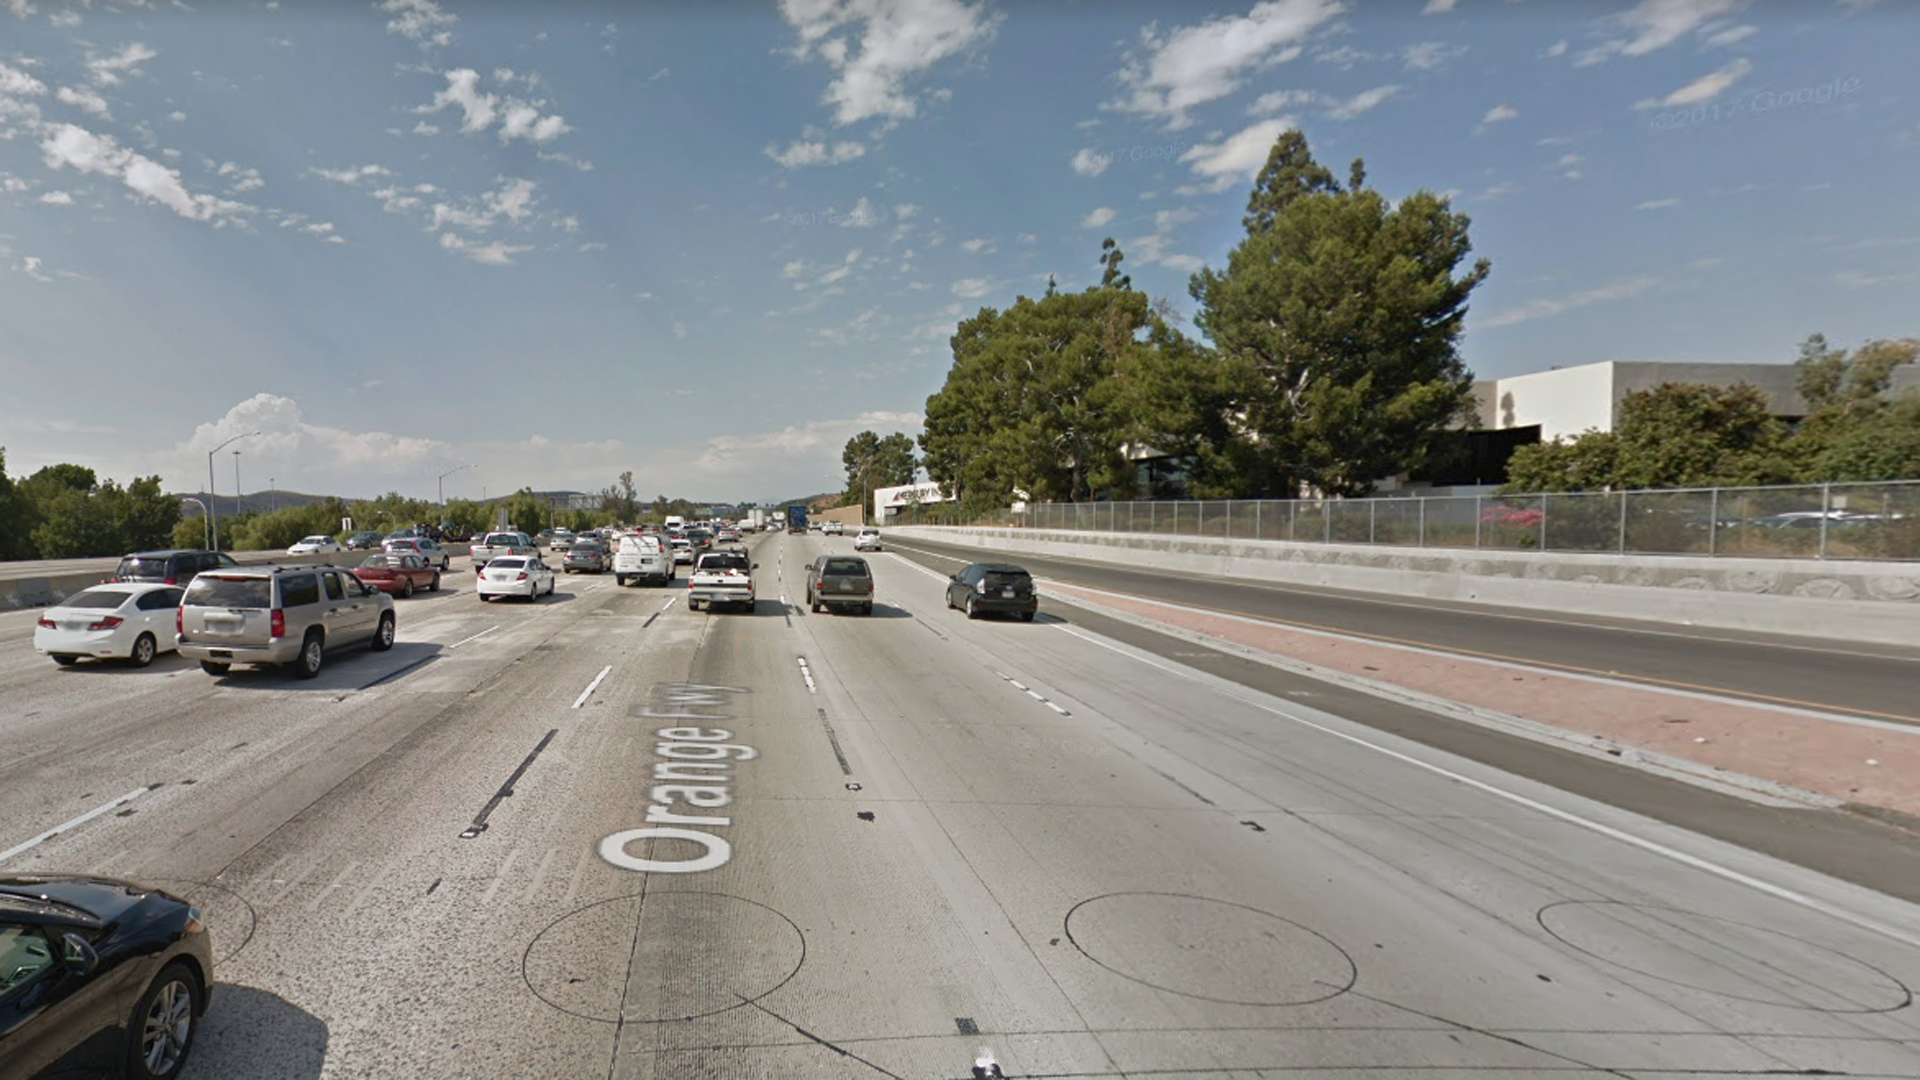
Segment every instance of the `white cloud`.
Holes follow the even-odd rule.
[[[183,111],[176,110],[168,115],[168,119],[174,122],[185,122],[188,117]]]
[[[1508,121],[1518,117],[1519,113],[1517,109],[1501,103],[1489,110],[1484,116],[1481,122],[1482,126]]]
[[[1139,43],[1145,56],[1129,55],[1117,77],[1127,92],[1107,107],[1164,121],[1170,131],[1190,126],[1189,110],[1238,91],[1244,76],[1292,60],[1300,54],[1303,40],[1346,8],[1339,0],[1261,0],[1245,15],[1216,17],[1162,34],[1153,24],[1141,31]]]
[[[156,201],[186,218],[222,224],[252,208],[207,194],[192,195],[182,184],[179,173],[136,152],[119,146],[111,136],[95,134],[70,123],[47,126],[40,145],[48,168],[72,167],[80,172],[107,175],[120,180],[140,200]]]
[[[968,239],[960,245],[963,250],[971,254],[994,254],[996,250],[995,246],[990,239],[984,237]]]
[[[1037,243],[1038,239],[1036,234],[1025,232],[1017,234],[1017,242],[1021,244],[1032,244]]]
[[[422,120],[417,122],[413,129],[411,129],[413,134],[425,136],[433,136],[440,133],[441,128],[426,121]]]
[[[992,289],[992,282],[985,278],[966,278],[957,280],[951,284],[950,290],[954,295],[964,298],[978,298]]]
[[[864,155],[866,147],[858,141],[848,140],[837,141],[830,146],[825,140],[795,140],[783,151],[770,144],[764,150],[764,154],[788,169],[808,166],[828,164],[835,165],[854,160]]]
[[[1450,46],[1444,43],[1428,41],[1407,46],[1400,54],[1407,70],[1429,71],[1437,69],[1449,60],[1467,52],[1467,46]]]
[[[46,85],[30,74],[0,63],[0,95],[23,96],[39,96],[46,92]]]
[[[139,64],[158,56],[156,51],[142,43],[136,42],[125,45],[119,52],[100,58],[89,53],[86,64],[95,82],[102,85],[114,85],[119,83],[121,74],[135,71]]]
[[[879,212],[875,210],[866,196],[862,196],[858,200],[854,208],[839,221],[839,226],[865,228],[875,226],[880,220]]]
[[[912,220],[921,209],[919,205],[911,203],[901,203],[894,206],[893,211],[897,220],[904,222]]]
[[[111,119],[109,105],[105,98],[96,92],[90,90],[61,87],[56,94],[57,100],[80,109],[90,115],[104,119]]]
[[[1631,37],[1612,40],[1583,52],[1576,62],[1577,66],[1592,66],[1617,56],[1640,57],[1669,46],[1713,20],[1730,13],[1743,6],[1746,0],[1641,0],[1633,8],[1612,18],[1630,33]]]
[[[865,412],[854,418],[811,421],[776,431],[742,435],[719,435],[708,440],[702,452],[687,465],[698,475],[750,477],[755,484],[763,484],[768,475],[826,476],[841,473],[840,454],[847,440],[862,430],[916,432],[925,420],[919,413],[876,410]]]
[[[1736,59],[1724,67],[1677,89],[1663,98],[1643,100],[1635,106],[1640,109],[1664,108],[1699,104],[1714,99],[1740,79],[1752,71],[1753,64],[1743,57]]]
[[[1346,101],[1338,103],[1327,114],[1334,120],[1347,120],[1361,115],[1382,103],[1399,91],[1401,87],[1394,85],[1385,85],[1367,90]]]
[[[1101,228],[1110,223],[1116,216],[1115,208],[1102,206],[1092,211],[1081,222],[1081,228]]]
[[[1195,189],[1214,193],[1223,192],[1237,183],[1250,181],[1264,165],[1273,144],[1282,132],[1294,126],[1290,118],[1283,117],[1254,124],[1221,141],[1196,145],[1182,154],[1179,160],[1189,164],[1193,172],[1206,182]]]
[[[878,118],[890,125],[915,117],[919,103],[907,89],[908,82],[948,58],[985,43],[996,31],[999,21],[984,2],[971,5],[958,0],[780,0],[781,16],[800,34],[791,54],[802,61],[817,56],[837,72],[822,95],[821,103],[832,107],[836,124],[845,125]]]
[[[244,168],[232,162],[225,162],[218,167],[216,174],[230,180],[229,192],[233,194],[245,193],[265,186],[265,182],[256,168]]]
[[[443,248],[463,255],[474,261],[489,265],[512,265],[514,255],[530,250],[530,246],[511,246],[502,241],[479,244],[469,241],[452,231],[440,234],[440,243]]]
[[[1635,209],[1641,211],[1664,209],[1679,205],[1682,200],[1674,197],[1667,197],[1642,202],[1636,205]]]
[[[1164,255],[1159,261],[1160,265],[1185,273],[1192,273],[1197,271],[1205,265],[1203,260],[1196,256],[1181,254]]]
[[[434,0],[383,0],[378,9],[396,16],[387,23],[388,31],[408,38],[420,44],[422,48],[445,46],[451,42],[452,32],[446,28],[457,22],[457,17],[441,8]]]
[[[36,256],[23,256],[15,269],[41,283],[51,283],[53,278],[40,272],[40,268],[43,263],[43,259]]]
[[[69,206],[75,202],[69,193],[62,191],[50,191],[40,196],[38,202],[49,205]]]
[[[58,29],[71,29],[81,24],[83,18],[80,13],[71,9],[52,13],[48,16],[50,25]]]
[[[1562,39],[1551,46],[1545,51],[1544,56],[1551,58],[1556,58],[1563,55],[1568,51],[1569,45],[1568,41]]]
[[[504,144],[515,139],[523,139],[538,143],[545,143],[571,130],[562,117],[556,114],[542,117],[537,107],[528,103],[517,101],[510,101],[503,111],[503,118],[499,134],[500,141]]]
[[[1624,299],[1645,291],[1659,284],[1660,278],[1649,276],[1640,276],[1618,280],[1590,289],[1554,298],[1541,298],[1496,314],[1476,324],[1482,328],[1496,328],[1533,320],[1556,316],[1577,308]]]
[[[1111,164],[1112,156],[1083,148],[1075,153],[1070,161],[1071,170],[1081,176],[1091,177],[1100,175]]]
[[[480,74],[469,67],[443,72],[448,86],[436,92],[431,103],[415,108],[416,113],[431,114],[456,105],[462,115],[461,130],[469,134],[487,131],[499,119],[498,137],[503,145],[517,139],[543,144],[571,131],[563,117],[556,114],[540,115],[547,102],[540,100],[528,101],[509,96],[505,98],[479,90]],[[509,69],[500,69],[495,76],[510,84],[516,76]],[[437,127],[416,124],[415,133],[437,134]],[[530,86],[537,84],[538,74],[533,72],[522,80]]]
[[[1495,201],[1514,193],[1518,188],[1516,184],[1511,181],[1501,181],[1489,187],[1472,198],[1476,201]]]
[[[674,335],[677,340],[685,340],[688,334],[687,326],[682,322],[677,321],[672,324],[672,330]]]
[[[1890,284],[1903,284],[1920,279],[1920,271],[1907,271],[1883,274],[1876,274],[1854,270],[1839,271],[1835,276],[1836,282],[1848,288],[1867,288]]]
[[[1373,61],[1387,58],[1375,53],[1344,45],[1335,48],[1316,50],[1313,57],[1315,63],[1333,64],[1344,70],[1352,68],[1357,63]]]
[[[1422,11],[1422,15],[1443,14],[1453,11],[1459,0],[1429,0]]]
[[[1317,95],[1313,91],[1299,90],[1280,90],[1263,94],[1247,107],[1246,114],[1250,116],[1269,116],[1290,108],[1308,104],[1315,100]]]
[[[377,164],[367,164],[362,166],[339,169],[325,169],[317,168],[310,170],[316,175],[334,182],[352,185],[363,179],[377,177],[392,176],[391,171]]]
[[[1712,47],[1722,47],[1736,43],[1758,32],[1758,27],[1751,25],[1739,25],[1713,34],[1707,38],[1707,44]]]
[[[443,73],[449,85],[434,95],[432,103],[416,111],[429,113],[437,112],[449,105],[457,105],[462,111],[462,130],[469,133],[481,132],[490,127],[497,115],[497,96],[478,91],[479,73],[472,69],[457,69]]]

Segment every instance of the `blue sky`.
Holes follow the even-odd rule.
[[[241,431],[243,488],[432,495],[442,471],[451,497],[531,486],[596,489],[630,468],[643,492],[747,500],[837,488],[841,444],[861,428],[916,433],[926,397],[942,384],[957,319],[1045,286],[1086,287],[1104,235],[1119,239],[1135,284],[1191,315],[1187,276],[1234,245],[1249,185],[1275,135],[1296,125],[1338,175],[1359,155],[1383,192],[1450,191],[1494,272],[1473,299],[1463,355],[1482,377],[1606,359],[1782,361],[1815,329],[1842,343],[1912,334],[1920,284],[1920,14],[1912,4],[1712,0],[1144,3],[828,0],[657,5],[379,0],[358,3],[0,0],[0,437],[13,475],[68,459],[121,479],[157,472],[177,491],[204,487],[207,449]],[[232,490],[232,459],[222,453],[217,486]]]

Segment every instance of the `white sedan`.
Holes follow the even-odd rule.
[[[537,556],[507,556],[491,559],[477,577],[476,591],[481,601],[488,601],[497,596],[520,596],[532,602],[541,594],[551,595],[555,591],[556,579],[554,572]]]
[[[128,659],[135,667],[149,666],[160,651],[175,651],[175,617],[184,589],[162,583],[127,583],[92,586],[47,609],[38,619],[34,635],[34,648],[65,667],[82,658]]]
[[[286,554],[291,555],[300,555],[330,553],[339,553],[344,550],[341,544],[331,536],[317,535],[304,538],[288,548]]]

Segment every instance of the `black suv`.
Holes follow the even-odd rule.
[[[199,573],[209,570],[237,566],[237,562],[225,553],[196,549],[170,549],[127,554],[121,561],[110,581],[115,583],[130,582],[151,582],[185,586]]]

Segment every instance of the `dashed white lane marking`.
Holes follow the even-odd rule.
[[[1419,759],[1351,734],[1342,732],[1208,682],[1187,671],[1161,663],[1141,651],[1111,644],[1062,624],[1055,624],[1056,628],[1079,639],[1153,667],[1210,687],[1216,693],[1311,729],[1453,781],[1473,789],[1639,849],[1900,942],[1920,948],[1920,938],[1805,895],[1659,843]]]
[[[1029,687],[1003,672],[995,670],[994,674],[1035,700],[1045,705],[1062,716],[1071,716],[1070,712]]]
[[[134,790],[57,826],[31,839],[0,853],[0,862],[25,852],[54,837],[78,827],[119,807],[153,790],[155,786],[149,785]]]
[[[816,685],[805,657],[798,657],[798,664],[801,674],[810,693],[817,693]]]
[[[500,629],[502,625],[496,625],[460,641],[447,646],[448,650],[457,648],[463,645],[479,639],[491,634]]]
[[[660,610],[663,613],[672,606],[678,598],[677,596],[673,597],[669,597]]]
[[[609,665],[602,669],[573,703],[571,708],[580,709],[612,669]]]

